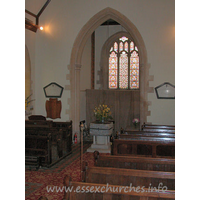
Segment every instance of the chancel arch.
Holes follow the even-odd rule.
[[[119,12],[109,7],[104,9],[92,17],[83,27],[76,38],[72,49],[70,63],[70,67],[69,65],[71,75],[70,78],[71,95],[70,104],[70,117],[73,122],[73,131],[79,133],[80,109],[80,72],[82,64],[81,61],[83,50],[88,39],[92,34],[95,30],[98,27],[107,20],[111,19],[119,23],[134,40],[138,46],[140,57],[140,98],[140,119],[141,123],[145,122],[147,121],[147,117],[150,113],[148,110],[148,105],[151,103],[147,101],[147,93],[153,91],[153,88],[150,88],[148,84],[149,78],[149,66],[150,66],[147,62],[147,54],[145,45],[141,35],[135,25],[127,18]]]

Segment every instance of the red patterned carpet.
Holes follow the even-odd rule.
[[[47,189],[55,187],[60,187],[62,190],[64,176],[68,175],[72,177],[72,181],[80,181],[81,177],[80,160],[80,145],[75,145],[77,146],[73,146],[72,153],[72,154],[68,156],[64,159],[55,165],[50,168],[43,169],[43,168],[39,169],[38,171],[34,170],[30,170],[30,169],[26,167],[25,174],[25,199],[28,200],[38,200],[38,198],[42,196],[46,196],[49,200],[62,200],[64,193],[63,191],[58,191],[54,190],[53,192],[47,191]],[[87,148],[92,144],[85,144],[84,147],[84,151],[83,160],[88,162],[89,167],[90,166],[94,166],[94,160],[93,153],[90,153],[86,152]]]

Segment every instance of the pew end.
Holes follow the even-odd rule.
[[[95,166],[99,158],[99,151],[94,151],[94,160]]]
[[[86,181],[86,172],[88,167],[88,163],[85,161],[84,160],[82,164],[81,175],[81,181],[84,182]]]
[[[72,180],[70,176],[68,175],[66,175],[63,180],[63,184],[66,188],[70,187],[70,183]],[[64,192],[64,196],[63,200],[69,200],[70,198],[70,193],[65,191]]]

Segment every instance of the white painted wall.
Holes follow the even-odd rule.
[[[71,50],[76,37],[81,29],[87,22],[91,18],[97,13],[106,7],[110,7],[118,11],[127,17],[138,29],[143,38],[147,50],[148,62],[151,66],[150,71],[150,75],[154,75],[154,81],[150,82],[150,86],[155,87],[167,81],[175,85],[175,49],[175,9],[174,0],[119,0],[84,0],[86,1],[77,0],[69,1],[57,0],[53,2],[52,0],[40,17],[40,25],[44,25],[44,31],[38,31],[35,35],[35,43],[30,45],[35,46],[35,57],[31,55],[30,56],[35,68],[34,74],[35,102],[35,114],[39,114],[46,115],[45,106],[46,99],[42,88],[51,82],[55,82],[64,87],[70,84],[70,81],[66,79],[66,75],[69,74],[68,66],[70,62]],[[148,119],[149,122],[156,123],[174,124],[175,118],[174,100],[158,100],[155,94],[148,94],[148,100],[153,102],[149,108],[151,115]],[[64,90],[61,100],[62,102],[62,108],[61,119],[57,119],[62,121],[69,120],[69,114],[66,114],[66,109],[70,109],[66,98],[70,97],[70,90]]]

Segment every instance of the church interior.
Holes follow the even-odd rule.
[[[86,199],[121,199],[156,200],[175,199],[175,0],[123,0],[93,0],[54,1],[48,0],[25,0],[25,196],[25,200],[52,199],[65,200]],[[65,190],[49,192],[47,188],[51,187],[72,187],[77,189],[70,192]],[[116,191],[107,189],[109,183]],[[93,192],[92,188],[100,188],[101,192],[97,191]],[[78,188],[82,188],[82,192],[77,192]]]

